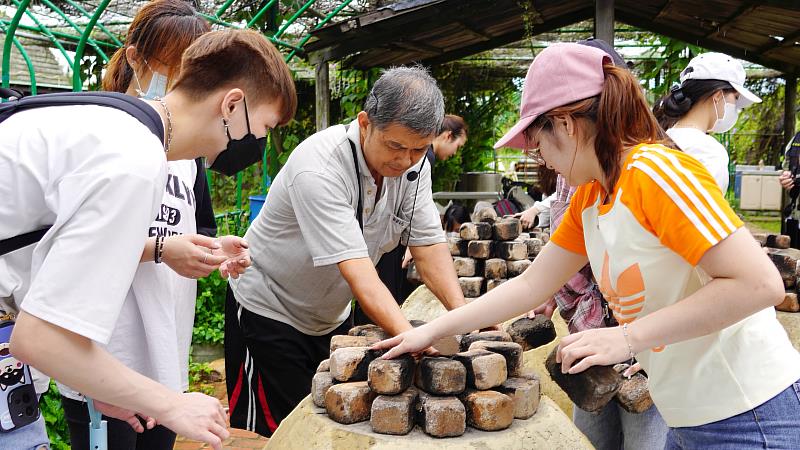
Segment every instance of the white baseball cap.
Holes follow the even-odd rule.
[[[736,103],[737,108],[743,108],[752,104],[761,102],[760,98],[744,87],[746,75],[743,67],[737,59],[722,53],[710,52],[698,55],[691,60],[685,69],[681,72],[680,77],[681,84],[690,79],[701,80],[718,80],[728,82],[740,95]]]

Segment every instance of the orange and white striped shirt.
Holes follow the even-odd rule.
[[[702,287],[709,279],[697,265],[704,253],[743,225],[724,199],[718,185],[701,163],[687,154],[655,144],[639,144],[627,157],[612,195],[612,201],[602,205],[605,190],[596,182],[580,186],[573,197],[570,208],[552,239],[557,245],[574,252],[587,255],[601,290],[620,323],[627,323],[682,300]],[[800,355],[792,346],[772,308],[767,308],[729,327],[706,336],[641,352],[637,357],[648,374],[651,396],[668,425],[672,427],[696,426],[724,419],[753,408],[772,398],[800,377]]]

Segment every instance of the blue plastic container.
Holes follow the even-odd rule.
[[[249,220],[252,224],[257,217],[263,206],[267,195],[258,195],[256,196],[249,196],[250,212]]]

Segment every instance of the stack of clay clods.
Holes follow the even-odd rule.
[[[405,435],[418,425],[426,434],[436,437],[462,436],[467,426],[484,431],[496,431],[509,427],[515,419],[528,419],[536,413],[540,398],[539,378],[535,373],[522,369],[523,346],[512,340],[510,333],[499,331],[475,333],[445,339],[433,345],[441,355],[423,357],[418,361],[408,355],[392,360],[381,359],[381,352],[370,350],[372,344],[388,336],[376,325],[366,325],[351,329],[348,336],[333,336],[330,358],[322,362],[312,381],[312,401],[325,410],[330,419],[343,424],[350,424],[369,420],[373,431],[382,434]]]

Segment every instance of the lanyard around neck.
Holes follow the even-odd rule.
[[[348,141],[350,145],[352,153],[354,165],[358,186],[358,196],[356,216],[360,229],[363,235],[364,228],[363,223],[363,207],[362,192],[361,177],[358,159],[357,156],[357,151],[354,143],[348,136]]]

